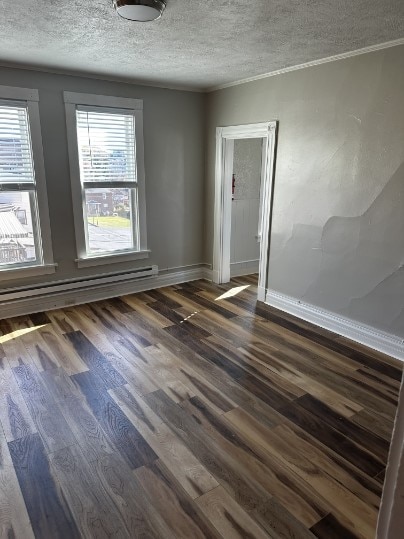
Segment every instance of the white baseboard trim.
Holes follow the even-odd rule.
[[[211,279],[215,284],[219,284],[219,271],[217,270],[212,269],[211,272]]]
[[[185,269],[177,268],[179,271],[163,273],[154,276],[131,280],[123,282],[109,283],[89,287],[78,290],[68,290],[41,294],[34,297],[30,297],[4,302],[0,302],[0,319],[26,315],[38,312],[61,308],[125,295],[173,285],[200,279],[211,279],[210,269],[202,266],[191,269]]]
[[[335,314],[329,311],[324,310],[309,304],[303,303],[295,298],[280,293],[272,290],[268,290],[266,296],[265,303],[321,327],[398,359],[404,362],[404,339],[379,330],[375,328]]]
[[[265,288],[260,286],[258,286],[257,289],[257,300],[263,302],[265,302],[266,298],[265,294],[266,292]]]
[[[250,260],[248,261],[236,262],[230,264],[230,273],[231,277],[237,277],[247,275],[254,273],[258,273],[259,269],[259,260]]]
[[[206,280],[213,281],[213,270],[208,267],[203,267],[205,268],[201,268],[203,276],[202,278]]]

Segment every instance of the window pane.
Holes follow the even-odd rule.
[[[0,267],[5,265],[14,264],[35,263],[37,260],[37,252],[35,244],[32,209],[30,201],[30,194],[27,192],[0,192]]]
[[[79,108],[76,113],[81,182],[102,181],[136,181],[135,135],[134,120],[133,114],[127,113],[110,113],[102,111],[95,111],[83,110]]]
[[[17,105],[12,102],[7,103],[0,100],[0,183],[34,183],[34,172],[30,134],[28,119],[28,115],[26,107],[20,104]]]
[[[110,252],[137,249],[136,235],[133,234],[133,223],[134,219],[133,204],[132,200],[135,194],[133,189],[87,189],[85,192],[85,203],[88,249],[91,254],[100,254],[104,252]]]

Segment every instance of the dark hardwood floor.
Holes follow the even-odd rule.
[[[21,539],[130,538],[193,539],[204,538],[253,539],[373,539],[402,372],[400,362],[269,307],[256,303],[256,276],[235,279],[228,285],[218,287],[204,280],[85,305],[0,321],[0,537]]]

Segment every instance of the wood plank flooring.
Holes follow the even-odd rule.
[[[402,373],[402,363],[255,301],[257,276],[248,276],[219,287],[203,280],[133,295],[0,321],[0,538],[36,539],[118,538],[191,539],[205,538],[246,539],[374,539],[375,529]]]

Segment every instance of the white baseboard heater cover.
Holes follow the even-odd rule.
[[[128,272],[100,274],[84,278],[61,281],[50,282],[43,285],[35,285],[5,289],[0,294],[0,305],[37,296],[46,297],[75,290],[79,292],[96,289],[100,287],[105,287],[105,285],[132,282],[139,279],[150,277],[158,275],[158,267],[155,265],[141,268]]]

